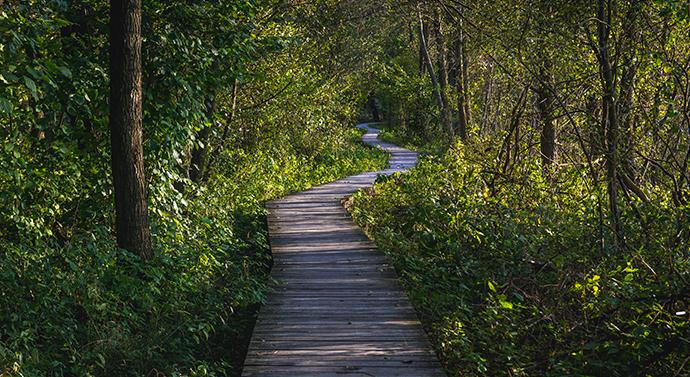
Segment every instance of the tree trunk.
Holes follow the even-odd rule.
[[[553,90],[553,80],[550,72],[550,63],[548,57],[542,56],[539,77],[539,81],[537,89],[537,102],[540,118],[542,125],[540,139],[540,150],[542,159],[542,163],[545,169],[552,165],[555,160],[556,150],[556,131],[555,122],[553,118],[554,101]]]
[[[382,120],[381,119],[378,107],[376,101],[375,97],[371,94],[370,93],[368,100],[368,104],[372,114],[373,120],[375,122],[379,122]]]
[[[435,30],[437,46],[437,58],[439,87],[439,93],[443,106],[441,109],[441,122],[444,129],[445,127],[450,137],[454,136],[454,130],[451,123],[448,105],[447,93],[448,73],[448,66],[446,58],[446,46],[443,34],[441,13],[437,8],[435,16]]]
[[[428,26],[420,20],[421,25],[418,27],[420,28],[419,33],[419,52],[418,56],[419,72],[420,77],[424,77],[426,66],[427,66],[426,61],[426,44],[425,35],[428,34]]]
[[[464,98],[465,116],[466,123],[468,126],[471,122],[470,101],[468,66],[469,68],[469,61],[466,37],[463,29],[462,19],[460,24],[461,28],[460,32],[461,40],[461,56],[462,62],[461,66],[462,74],[463,93],[462,94]]]
[[[628,10],[622,24],[623,31],[621,45],[621,75],[619,93],[619,100],[617,104],[618,118],[622,128],[620,133],[624,138],[621,156],[621,164],[624,171],[632,172],[634,170],[632,158],[633,154],[633,135],[634,121],[632,111],[635,99],[634,90],[634,85],[638,67],[638,63],[636,58],[638,39],[638,25],[637,18],[640,12],[641,5],[639,1],[634,1]]]
[[[466,60],[464,34],[462,27],[462,19],[461,21],[459,33],[456,42],[456,66],[455,71],[456,77],[455,81],[457,96],[458,119],[455,131],[464,142],[467,138],[467,128],[469,120],[469,107],[467,103],[467,93]]]
[[[597,0],[597,19],[598,53],[599,67],[603,93],[602,100],[602,127],[605,133],[606,146],[605,151],[610,217],[615,232],[616,246],[623,246],[623,237],[618,204],[618,122],[615,90],[616,92],[616,83],[615,73],[611,61],[609,50],[610,26],[612,21],[610,0]]]
[[[491,105],[491,101],[493,94],[493,80],[494,66],[493,62],[488,62],[488,71],[484,77],[484,82],[482,92],[482,97],[484,101],[482,115],[482,117],[479,128],[479,135],[481,135],[483,131],[487,130],[490,117]]]
[[[436,97],[439,107],[441,113],[442,121],[444,121],[443,116],[444,111],[446,107],[440,92],[438,82],[433,68],[433,64],[431,58],[429,54],[428,46],[426,40],[424,23],[422,17],[420,6],[418,5],[417,13],[418,17],[419,27],[420,40],[420,44],[425,63],[429,73],[430,79],[431,79],[435,97]]]
[[[148,219],[147,190],[144,169],[142,111],[141,27],[141,0],[110,0],[110,116],[112,177],[114,188],[117,243],[119,247],[138,253],[145,260],[152,257],[152,246]]]

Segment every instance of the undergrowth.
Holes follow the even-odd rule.
[[[0,350],[0,376],[193,376],[238,375],[257,311],[266,291],[270,259],[266,236],[264,202],[282,195],[363,171],[377,170],[385,166],[386,154],[361,144],[359,130],[341,128],[310,140],[313,144],[276,143],[275,139],[254,145],[235,148],[219,157],[216,170],[205,187],[187,182],[183,191],[172,190],[173,178],[151,186],[151,207],[156,258],[144,264],[135,254],[116,248],[108,214],[112,212],[108,195],[86,198],[83,190],[64,190],[63,195],[80,192],[81,196],[63,198],[66,203],[98,203],[92,206],[91,222],[68,222],[69,218],[59,217],[59,224],[70,224],[68,237],[60,237],[66,230],[55,229],[51,236],[30,237],[29,232],[19,231],[10,218],[3,218],[0,242]],[[80,177],[72,175],[64,177],[67,183],[78,185]],[[49,179],[35,184],[53,184]]]
[[[690,348],[690,250],[690,207],[675,207],[662,193],[656,193],[648,203],[635,203],[622,214],[626,247],[617,249],[607,220],[600,218],[598,197],[605,191],[586,182],[581,167],[565,166],[545,179],[539,166],[522,164],[512,178],[494,173],[479,141],[474,147],[457,144],[442,156],[432,155],[422,158],[418,166],[409,173],[380,178],[373,189],[356,193],[351,210],[354,218],[391,258],[450,376],[688,376]]]

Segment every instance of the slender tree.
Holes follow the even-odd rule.
[[[421,52],[424,58],[424,61],[428,70],[434,91],[434,95],[437,99],[441,117],[441,122],[445,127],[446,123],[445,114],[446,116],[446,104],[440,88],[429,51],[426,34],[425,33],[425,24],[422,17],[421,6],[419,3],[417,6],[417,14],[419,29]],[[452,137],[452,129],[450,129],[451,135]]]
[[[438,81],[439,87],[439,94],[441,97],[442,108],[441,109],[441,121],[444,128],[447,129],[449,134],[453,137],[454,130],[450,122],[450,118],[448,100],[446,93],[448,84],[448,66],[446,56],[447,53],[445,41],[443,33],[443,22],[440,9],[436,9],[434,16],[434,28],[436,40],[437,50]]]
[[[138,253],[142,259],[150,259],[152,252],[151,239],[148,218],[147,191],[144,168],[142,117],[142,91],[141,84],[142,78],[141,55],[141,0],[110,0],[110,119],[112,176],[114,188],[117,243],[119,247]]]
[[[465,37],[463,28],[463,19],[458,19],[458,33],[455,46],[455,61],[456,65],[455,70],[456,77],[455,82],[457,94],[457,98],[458,118],[456,126],[456,132],[464,142],[467,138],[467,128],[470,120],[469,107],[468,84],[467,72],[468,68]]]
[[[537,107],[539,111],[539,115],[542,125],[540,139],[540,149],[543,165],[545,168],[553,163],[556,157],[556,125],[553,115],[553,111],[555,103],[553,93],[553,76],[550,71],[551,69],[551,63],[550,58],[543,53],[540,57],[540,64],[538,76],[538,82],[536,91],[537,97]]]
[[[370,93],[368,99],[368,105],[372,113],[373,121],[378,123],[381,119],[376,101],[374,94],[375,93]]]

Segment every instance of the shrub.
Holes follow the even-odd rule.
[[[682,372],[690,352],[688,309],[690,292],[688,246],[690,239],[690,207],[673,207],[662,195],[623,213],[626,249],[615,253],[606,219],[600,224],[597,197],[605,188],[587,188],[578,168],[565,168],[546,180],[537,166],[524,165],[514,178],[494,174],[479,142],[477,147],[457,145],[441,157],[428,156],[411,172],[380,179],[372,190],[356,193],[351,213],[392,259],[445,365],[453,375],[524,376],[620,376],[639,375],[672,376]]]

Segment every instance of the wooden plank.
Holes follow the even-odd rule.
[[[411,318],[399,316],[388,316],[388,318],[380,317],[369,317],[357,318],[342,316],[327,318],[317,318],[303,315],[295,317],[285,317],[279,318],[275,317],[263,316],[257,320],[257,324],[261,323],[263,326],[299,324],[305,326],[312,324],[324,326],[336,325],[340,326],[347,325],[364,325],[374,323],[381,326],[398,326],[421,325],[415,316],[415,318]]]
[[[316,279],[322,280],[326,279],[330,276],[338,276],[342,280],[354,280],[362,278],[369,280],[375,277],[379,277],[383,279],[397,279],[397,274],[393,270],[385,271],[372,271],[368,272],[340,270],[334,270],[330,272],[288,271],[280,271],[271,276],[278,281],[295,282],[305,275],[310,274]]]
[[[368,241],[362,241],[358,242],[351,242],[347,243],[337,242],[333,242],[294,244],[280,244],[272,245],[272,253],[293,252],[319,252],[323,254],[328,252],[331,253],[348,251],[357,252],[357,251],[364,252],[369,249],[374,248],[373,244]]]
[[[381,264],[386,262],[385,255],[367,248],[358,247],[354,248],[344,248],[337,250],[329,250],[325,249],[317,250],[313,250],[313,248],[306,246],[300,250],[296,248],[289,250],[285,248],[281,248],[274,252],[274,260],[281,262],[291,262],[294,260],[300,260],[317,262],[320,261],[362,259],[362,260],[375,259],[377,264]]]
[[[305,258],[292,258],[289,256],[274,256],[274,262],[276,266],[280,267],[288,265],[296,265],[305,266],[310,265],[314,266],[325,265],[333,265],[346,264],[354,266],[359,265],[379,265],[386,262],[384,255],[368,255],[370,256],[364,255],[358,256],[346,256],[340,257],[336,256],[332,256],[328,258],[315,259]]]
[[[313,340],[326,341],[343,341],[360,342],[384,340],[389,342],[399,340],[407,342],[416,342],[422,344],[426,340],[422,336],[420,327],[415,326],[404,329],[388,329],[380,327],[358,328],[347,329],[332,327],[321,328],[315,324],[308,328],[300,327],[287,330],[277,327],[272,327],[256,331],[254,334],[258,341],[264,342],[287,341],[309,341]]]
[[[266,315],[270,315],[277,316],[281,315],[292,316],[299,316],[303,315],[316,316],[327,318],[361,318],[367,316],[375,316],[387,319],[393,318],[397,319],[406,317],[416,318],[416,312],[410,308],[376,308],[372,309],[364,308],[354,308],[343,314],[344,309],[340,308],[315,309],[293,308],[285,308],[266,306],[265,311]]]
[[[408,377],[442,377],[446,375],[438,369],[428,368],[414,368],[407,365],[396,367],[358,367],[354,366],[336,367],[308,366],[303,367],[285,366],[248,366],[242,376],[253,377],[257,376],[278,377],[292,377],[296,376],[305,377],[340,377],[345,376],[370,377],[374,376],[379,377],[385,376]]]
[[[342,198],[374,182],[379,172],[369,172],[321,186],[315,187],[267,204],[269,237],[274,259],[272,277],[276,282],[258,316],[242,376],[413,376],[417,377],[444,376],[435,354],[431,349],[415,312],[400,284],[394,268],[388,263],[385,257],[354,223],[340,204]],[[415,153],[376,140],[376,131],[370,130],[364,138],[366,142],[379,145],[391,152],[391,168],[381,172],[387,174],[414,166],[416,159]]]
[[[347,271],[352,272],[368,273],[371,272],[381,272],[393,270],[393,267],[384,263],[374,263],[367,265],[338,265],[326,264],[315,266],[310,265],[298,266],[292,266],[288,267],[279,265],[274,267],[272,272],[275,274],[277,272],[290,272],[299,271],[307,274],[316,273],[330,273]]]
[[[318,314],[338,314],[342,309],[327,304],[321,305],[317,304],[311,305],[303,305],[297,304],[277,305],[267,304],[265,307],[267,313],[300,313],[300,312],[317,315]],[[400,313],[409,313],[415,316],[415,311],[411,305],[405,303],[405,306],[399,305],[395,305],[394,309],[383,306],[372,307],[360,306],[355,306],[350,309],[349,307],[347,311],[354,314],[367,315],[374,315],[387,313],[394,310]]]
[[[331,350],[325,350],[316,348],[308,349],[283,349],[261,350],[253,350],[251,355],[255,357],[290,358],[298,357],[303,358],[312,358],[346,357],[357,358],[370,356],[375,357],[400,356],[425,356],[435,358],[435,354],[426,348],[417,348],[406,347],[402,348],[398,348],[382,350],[355,350],[351,349]]]
[[[346,340],[328,340],[298,341],[294,340],[282,341],[262,342],[258,341],[253,341],[249,354],[252,355],[253,350],[318,350],[323,352],[336,351],[348,352],[377,351],[386,351],[396,353],[406,350],[429,349],[428,343],[393,340],[378,340],[370,341],[360,340],[356,341]]]
[[[270,300],[266,305],[280,306],[283,307],[295,305],[298,306],[325,306],[330,307],[346,305],[348,308],[357,306],[372,307],[380,306],[389,307],[392,305],[396,307],[406,307],[410,306],[409,300],[403,297],[396,296],[390,297],[380,297],[374,296],[335,298],[321,296],[303,297],[297,297],[290,295],[286,296],[269,296]]]
[[[305,366],[352,367],[424,367],[437,365],[438,361],[428,356],[416,356],[407,355],[398,358],[377,356],[378,357],[365,357],[339,356],[335,357],[331,356],[321,356],[312,358],[292,357],[287,358],[283,357],[267,357],[259,364],[245,363],[246,368],[253,365],[268,366],[292,366],[301,367]]]
[[[325,332],[333,334],[338,334],[342,333],[353,334],[357,332],[368,332],[371,334],[419,334],[420,326],[416,323],[411,322],[405,325],[392,325],[388,324],[384,325],[374,321],[366,323],[362,322],[352,323],[345,323],[335,321],[327,325],[322,322],[302,323],[277,323],[275,324],[263,322],[261,327],[256,329],[255,333],[269,334],[278,333],[282,334],[287,333],[298,333],[311,334],[319,332]]]
[[[371,313],[353,314],[333,313],[306,313],[290,312],[289,315],[291,320],[299,320],[307,323],[310,321],[319,321],[317,322],[333,321],[345,323],[349,322],[378,321],[397,321],[410,319],[409,313],[404,313],[398,312],[394,313],[378,314],[374,317],[372,317]],[[262,324],[263,323],[277,322],[285,317],[282,312],[267,312],[266,314],[262,313],[260,319]]]
[[[290,293],[303,294],[305,293],[323,295],[331,294],[336,295],[345,295],[349,294],[356,295],[363,295],[367,294],[374,295],[392,294],[396,292],[401,295],[404,294],[400,287],[393,287],[396,289],[388,289],[391,287],[386,287],[375,289],[369,289],[365,288],[361,289],[354,289],[354,287],[350,287],[349,289],[344,289],[340,286],[334,286],[333,288],[313,286],[306,286],[299,288],[294,286],[280,285],[273,286],[273,292],[282,293]]]
[[[406,298],[397,296],[390,297],[364,296],[335,297],[321,296],[313,296],[277,295],[270,295],[270,301],[272,305],[298,304],[307,304],[311,305],[319,303],[320,304],[326,304],[330,306],[337,305],[341,305],[345,303],[349,305],[364,305],[368,306],[373,305],[382,305],[387,306],[401,304],[409,304],[409,302]]]

